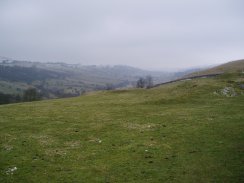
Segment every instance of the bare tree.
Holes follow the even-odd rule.
[[[147,77],[146,75],[145,82],[146,88],[151,88],[153,85],[153,81],[152,76],[148,75]]]
[[[144,78],[140,77],[142,78],[139,78],[136,84],[136,87],[139,88],[149,88],[153,87],[153,78],[149,75]]]
[[[144,88],[146,83],[144,78],[140,77],[142,78],[139,78],[138,82],[137,80],[137,86],[136,84],[137,88]]]

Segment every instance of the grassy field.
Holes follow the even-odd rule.
[[[0,106],[0,182],[82,182],[150,182],[154,183],[161,182],[183,182],[187,183],[226,182],[244,182],[244,158],[243,154],[244,148],[244,92],[239,85],[244,82],[243,74],[226,74],[213,79],[199,79],[179,82],[151,89],[141,89],[109,91],[90,93],[80,97]]]

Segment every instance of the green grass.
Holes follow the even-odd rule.
[[[184,182],[188,183],[225,182],[243,182],[244,163],[243,151],[244,143],[244,98],[243,91],[239,87],[239,82],[243,83],[243,75],[226,75],[213,79],[202,79],[180,82],[148,90],[140,89],[100,92],[91,93],[80,97],[0,106],[0,182],[141,182]],[[238,95],[234,97],[226,97],[217,92],[225,87],[233,87]],[[7,174],[9,169],[17,166],[17,170]]]
[[[227,73],[240,72],[244,72],[244,59],[240,60],[234,61],[232,61],[215,67],[201,71],[197,72],[194,72],[186,75],[185,77],[190,77],[202,75],[214,74],[221,73]]]

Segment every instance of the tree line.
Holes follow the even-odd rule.
[[[36,89],[37,88],[28,88],[30,89],[25,90],[23,94],[22,95],[20,94],[5,94],[0,92],[0,104],[19,103],[17,102],[27,102],[39,100],[41,99],[41,95],[40,94]]]

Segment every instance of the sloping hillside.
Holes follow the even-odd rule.
[[[229,62],[228,63],[217,66],[212,68],[197,72],[194,72],[190,74],[188,74],[185,76],[184,76],[185,78],[188,77],[198,76],[205,75],[217,74],[224,73],[241,72],[244,72],[244,60],[239,60],[235,61]]]
[[[183,182],[187,183],[226,182],[244,182],[243,176],[244,168],[243,164],[244,130],[244,93],[240,86],[244,84],[243,74],[227,74],[214,78],[209,78],[178,82],[150,89],[141,89],[95,92],[80,97],[0,106],[0,182],[140,182]]]

